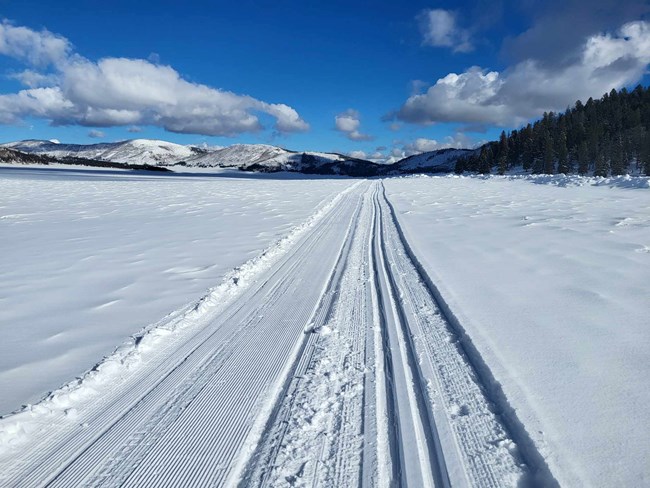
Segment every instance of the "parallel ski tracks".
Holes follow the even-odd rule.
[[[367,182],[348,192],[279,262],[227,308],[206,316],[197,333],[169,346],[169,359],[125,380],[117,393],[98,400],[83,415],[86,428],[56,429],[33,444],[0,477],[0,486],[125,486],[140,487],[175,486],[390,486],[434,487],[481,486],[492,488],[531,484],[530,469],[521,459],[512,436],[496,413],[483,385],[411,255],[381,181]]]
[[[328,261],[334,262],[347,231],[340,232],[340,228],[348,229],[359,205],[359,190],[350,192],[265,276],[211,324],[175,350],[172,364],[164,363],[122,387],[121,396],[98,402],[83,416],[88,427],[62,433],[61,439],[49,438],[48,450],[35,443],[1,477],[1,484],[9,486],[117,486],[133,482],[139,485],[182,484],[187,487],[222,484],[231,470],[238,446],[243,443],[256,415],[268,400],[261,392],[269,391],[285,367],[321,293],[320,283],[325,282]],[[288,316],[292,295],[301,295],[302,306]],[[321,260],[311,267],[307,266],[316,256]],[[270,359],[256,352],[270,351]],[[178,443],[167,444],[176,434]],[[194,449],[195,459],[185,459]],[[237,351],[247,360],[235,358]]]
[[[341,261],[345,269],[336,271],[341,283],[328,306],[331,315],[326,321],[337,334],[321,337],[317,330],[309,353],[301,357],[290,386],[282,398],[243,480],[243,486],[275,486],[283,484],[302,486],[405,486],[428,487],[473,486],[517,486],[529,470],[518,457],[515,446],[485,395],[484,390],[433,297],[407,253],[381,182],[375,182],[367,193],[356,231],[349,236],[348,258]],[[338,381],[323,377],[323,362],[345,378]],[[311,398],[323,404],[319,413],[303,406]],[[323,392],[314,393],[318,384],[331,385]],[[354,370],[364,370],[362,379],[353,377]],[[317,415],[325,417],[327,421],[315,422]],[[361,386],[360,394],[348,394]]]

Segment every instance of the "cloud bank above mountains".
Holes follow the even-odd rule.
[[[199,134],[213,136],[232,136],[246,132],[258,132],[264,128],[259,116],[264,113],[274,119],[273,129],[282,133],[307,131],[309,126],[292,107],[281,103],[268,103],[255,98],[188,81],[170,66],[161,65],[144,59],[104,58],[94,62],[76,53],[68,39],[45,30],[37,31],[5,21],[0,24],[0,53],[24,63],[26,70],[12,75],[26,87],[17,93],[0,95],[0,123],[16,124],[28,117],[46,118],[53,125],[79,125],[93,127],[148,125],[161,127],[171,132]]]
[[[35,126],[29,137],[128,137],[132,132],[161,138],[163,130],[176,133],[175,140],[193,142],[212,135],[239,142],[272,142],[278,134],[311,133],[292,137],[286,144],[342,152],[357,151],[375,159],[386,159],[430,147],[470,147],[497,136],[501,129],[513,129],[541,116],[544,111],[561,111],[574,103],[647,80],[650,57],[650,3],[646,0],[549,0],[545,2],[510,2],[506,0],[467,0],[447,9],[436,6],[419,12],[410,5],[390,5],[369,15],[364,5],[351,1],[344,6],[350,18],[336,14],[328,18],[326,6],[312,11],[303,7],[261,12],[257,25],[240,4],[231,5],[219,23],[208,15],[198,37],[170,38],[176,25],[164,15],[130,22],[123,12],[98,12],[87,6],[86,18],[96,21],[108,15],[129,34],[117,43],[109,36],[88,36],[90,22],[71,24],[66,13],[32,15],[24,9],[19,17],[34,23],[31,28],[0,19],[0,123],[15,126],[10,137],[19,137]],[[154,26],[161,35],[139,40],[139,29]],[[178,21],[186,31],[196,28],[180,9]],[[36,27],[40,22],[59,28],[67,37]],[[305,27],[300,37],[291,26]],[[75,47],[70,40],[82,40],[85,45]],[[399,61],[399,69],[391,68],[390,60]],[[202,84],[191,78],[199,73]],[[214,23],[222,29],[206,28]],[[338,30],[346,35],[332,36]]]
[[[618,89],[639,82],[646,72],[650,63],[650,22],[643,20],[626,21],[610,32],[600,30],[604,25],[621,19],[642,17],[650,11],[647,2],[630,1],[629,5],[621,6],[610,0],[595,0],[588,5],[582,0],[569,0],[552,12],[540,13],[531,27],[516,37],[504,39],[502,50],[506,56],[515,59],[515,63],[500,72],[474,65],[459,73],[450,73],[440,78],[422,93],[414,93],[396,110],[389,113],[385,118],[413,124],[455,123],[464,124],[472,128],[494,126],[509,128],[519,126],[547,111],[561,111],[580,99],[584,101],[589,97],[599,97],[614,88]],[[476,40],[471,38],[470,30],[458,27],[456,12],[434,9],[421,12],[417,17],[421,26],[423,45],[450,49],[456,53],[471,51]]]

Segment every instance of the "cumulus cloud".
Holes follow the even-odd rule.
[[[353,150],[348,153],[349,156],[353,158],[364,159],[368,158],[367,157],[367,153],[365,151],[359,150]]]
[[[103,138],[105,137],[105,133],[103,131],[97,130],[90,130],[88,133],[88,137],[93,138]]]
[[[349,108],[348,110],[335,116],[335,129],[345,134],[348,139],[356,141],[366,141],[371,140],[374,138],[368,134],[364,134],[359,131],[361,122],[360,121],[360,115],[358,111]]]
[[[488,71],[475,66],[460,74],[451,73],[440,79],[424,93],[411,96],[393,116],[402,121],[426,125],[438,122],[458,122],[470,124],[493,124],[501,126],[516,126],[547,111],[561,111],[579,99],[598,97],[614,88],[619,88],[639,81],[645,73],[650,62],[650,23],[643,21],[625,23],[615,34],[604,33],[591,36],[583,43],[579,56],[574,63],[553,67],[532,59],[525,60],[502,72]]]
[[[52,33],[46,30],[42,30],[38,32],[22,26],[15,26],[6,20],[3,20],[0,24],[0,54],[6,55],[35,66],[44,67],[51,64],[55,65],[66,59],[72,51],[72,47],[69,41],[63,37]]]
[[[418,20],[423,38],[423,44],[436,47],[449,47],[455,52],[468,52],[473,50],[473,46],[470,40],[470,35],[469,31],[458,26],[457,22],[456,15],[453,11],[441,9],[430,9],[422,12],[418,15]]]
[[[27,69],[20,72],[11,73],[7,74],[8,78],[16,80],[23,85],[30,88],[34,88],[54,85],[57,81],[57,77],[53,74],[45,74],[31,69]]]
[[[137,126],[132,126],[127,129],[127,131],[130,133],[139,133],[143,132],[143,129],[141,127]]]
[[[348,155],[351,157],[361,159],[369,160],[374,162],[383,163],[385,162],[386,158],[385,154],[380,151],[379,148],[374,151],[369,153],[361,150],[354,150],[349,152]]]
[[[533,2],[522,7],[524,11],[534,19],[534,23],[520,34],[505,39],[502,46],[502,54],[513,61],[518,62],[530,59],[535,59],[547,65],[561,65],[573,62],[580,52],[585,39],[599,33],[635,20],[643,19],[650,11],[650,3],[646,0],[577,0],[547,0],[543,2]]]
[[[264,128],[258,115],[266,114],[275,120],[274,129],[283,133],[305,131],[310,127],[291,106],[284,104],[268,103],[251,97],[187,81],[174,68],[142,59],[106,58],[94,62],[72,53],[70,43],[65,39],[45,31],[37,32],[24,27],[16,27],[5,22],[0,33],[0,52],[35,66],[53,65],[53,73],[46,74],[39,71],[27,70],[18,77],[27,88],[16,93],[0,95],[0,122],[15,123],[27,117],[47,118],[54,125],[78,125],[99,127],[145,125],[159,126],[171,132],[221,136],[230,136],[246,132],[256,132]]]

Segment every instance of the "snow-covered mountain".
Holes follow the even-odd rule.
[[[432,173],[441,173],[454,171],[456,161],[461,157],[471,154],[474,150],[463,149],[447,148],[418,154],[407,157],[391,165],[389,170],[398,173],[417,173],[421,172]]]
[[[163,141],[138,139],[120,142],[85,145],[75,144],[62,144],[55,141],[29,140],[7,143],[0,146],[28,154],[46,156],[71,163],[70,158],[134,165],[147,165],[159,167],[172,168],[177,171],[183,168],[230,168],[248,171],[274,172],[279,171],[288,171],[321,174],[337,174],[361,176],[372,176],[382,172],[382,166],[375,163],[335,153],[305,152],[297,152],[270,145],[256,144],[238,144],[223,148],[208,148],[193,146],[186,146]]]
[[[336,153],[310,152],[298,152],[271,145],[257,144],[236,144],[225,148],[188,146],[158,140],[136,139],[121,142],[84,145],[78,144],[62,144],[57,141],[29,140],[1,144],[0,147],[45,158],[53,158],[53,162],[61,162],[69,164],[84,164],[94,166],[127,166],[136,169],[143,167],[184,171],[221,168],[228,168],[250,171],[268,172],[287,171],[314,174],[364,176],[426,172],[444,172],[453,171],[456,159],[470,151],[459,149],[446,149],[414,155],[390,165],[381,164]]]
[[[51,160],[49,157],[36,154],[32,154],[16,150],[6,147],[0,147],[0,163],[11,164],[48,164]]]
[[[1,146],[28,153],[46,155],[60,159],[73,158],[78,158],[129,164],[165,166],[205,154],[207,150],[193,146],[187,146],[159,140],[136,139],[112,143],[102,143],[86,145],[78,144],[63,144],[51,141],[37,140],[28,140],[8,143]]]
[[[305,152],[297,152],[274,146],[258,144],[238,144],[213,151],[191,158],[180,164],[185,166],[199,168],[236,168],[247,171],[257,171],[266,172],[287,171],[324,174],[345,174],[352,175],[356,173],[371,176],[379,173],[381,169],[380,165],[367,161],[335,153]]]

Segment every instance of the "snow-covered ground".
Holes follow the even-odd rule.
[[[342,191],[258,259],[250,261],[204,297],[172,314],[79,379],[52,393],[46,400],[0,420],[0,484],[26,486],[233,486],[242,480],[245,486],[353,486],[357,484],[384,486],[452,486],[517,487],[526,482],[554,483],[547,469],[529,452],[520,431],[497,413],[502,403],[476,373],[471,359],[463,354],[459,338],[435,301],[404,241],[381,181],[360,181]]]
[[[128,172],[17,168],[0,170],[2,248],[0,375],[2,394],[21,403],[78,375],[123,344],[95,367],[42,400],[0,420],[0,486],[231,486],[241,481],[245,486],[477,486],[493,488],[539,486],[646,486],[650,413],[647,313],[650,308],[650,192],[647,178],[507,177],[407,177],[381,181],[304,179],[297,175],[220,177],[137,174]],[[149,324],[148,328],[126,343],[123,339]]]
[[[511,406],[562,486],[647,486],[650,481],[650,390],[649,331],[650,293],[650,192],[647,178],[598,179],[560,176],[467,178],[453,177],[396,178],[385,183],[389,199],[393,202],[408,242],[502,389]]]
[[[354,181],[341,179],[256,178],[243,174],[238,177],[176,177],[109,171],[81,171],[53,169],[0,168],[0,335],[0,415],[36,400],[88,369],[141,328],[203,295],[208,288],[219,284],[226,272],[254,257]]]

